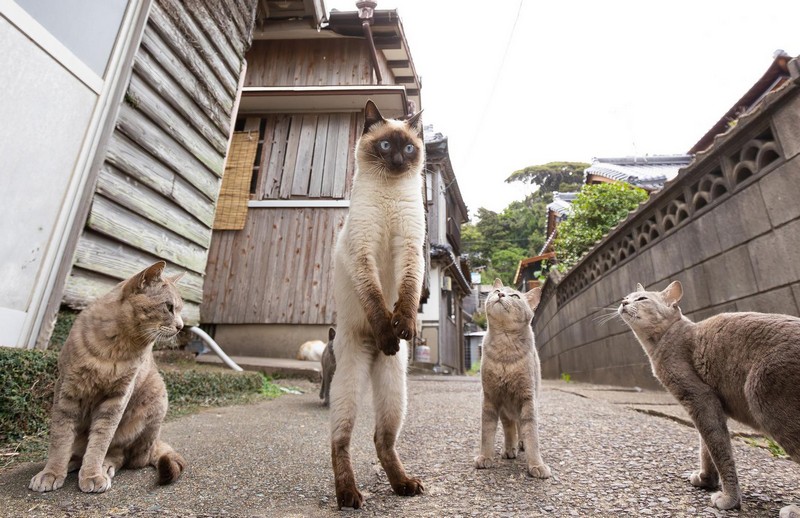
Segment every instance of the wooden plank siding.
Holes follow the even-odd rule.
[[[371,61],[365,42],[361,39],[342,38],[344,39],[296,40],[256,40],[247,55],[248,66],[244,86],[317,86],[368,85],[373,84]]]
[[[283,114],[269,115],[261,119],[248,116],[248,124],[254,121],[263,121],[263,132],[259,137],[261,147],[259,163],[254,164],[254,170],[256,191],[252,197],[257,200],[282,199],[315,199],[319,198],[336,199],[349,198],[349,189],[354,163],[353,150],[363,124],[363,115],[354,113],[331,113],[327,114]]]
[[[332,252],[336,237],[343,224],[348,209],[303,208],[299,209],[254,209],[249,212],[245,229],[238,231],[215,231],[209,252],[207,274],[203,292],[202,321],[220,324],[269,324],[282,323],[305,324],[330,324],[334,323],[332,263]]]
[[[68,307],[81,308],[122,280],[160,259],[167,260],[167,274],[186,272],[179,285],[186,303],[183,315],[187,325],[199,324],[204,279],[215,211],[231,128],[238,83],[246,49],[250,43],[256,0],[225,1],[221,0],[197,0],[188,4],[175,0],[156,0],[152,5],[141,42],[134,58],[127,94],[119,109],[114,130],[105,148],[89,216],[78,242],[63,301]]]

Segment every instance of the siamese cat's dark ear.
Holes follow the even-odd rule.
[[[538,307],[541,297],[541,287],[537,287],[530,290],[524,294],[527,301],[531,309],[534,310]]]
[[[364,133],[368,132],[372,126],[385,120],[382,116],[380,112],[374,102],[370,100],[368,100],[365,107],[365,116]]]
[[[140,272],[127,281],[124,287],[124,293],[127,294],[138,292],[142,290],[146,286],[162,281],[162,274],[166,266],[166,261],[158,261]]]
[[[423,127],[421,119],[421,116],[424,110],[421,110],[412,116],[406,121],[409,127],[413,128],[418,134],[421,139],[423,136]]]
[[[676,307],[679,301],[681,300],[683,293],[682,284],[678,281],[674,281],[669,285],[662,291],[662,295],[666,303],[674,307]]]
[[[645,291],[645,289],[642,285],[641,283],[637,283],[635,292],[641,292]]]
[[[503,287],[503,284],[500,278],[496,278],[494,282],[493,287],[494,289],[498,289]]]

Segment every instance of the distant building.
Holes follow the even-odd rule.
[[[681,168],[686,166],[692,161],[692,156],[687,154],[678,155],[661,155],[638,157],[604,158],[595,158],[590,166],[584,172],[586,184],[621,182],[643,189],[651,193],[660,190],[666,182],[676,177]]]
[[[430,262],[428,295],[421,308],[421,337],[430,348],[432,362],[460,373],[469,368],[465,363],[466,354],[464,340],[464,299],[471,294],[470,274],[466,257],[461,255],[461,224],[468,222],[468,214],[450,160],[447,138],[426,125],[425,132],[426,158],[426,193],[429,252]]]

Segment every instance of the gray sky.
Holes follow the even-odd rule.
[[[379,9],[398,9],[421,82],[425,122],[448,136],[454,169],[463,195],[471,214],[481,206],[497,211],[530,192],[529,186],[503,183],[511,172],[526,166],[554,161],[591,161],[592,157],[685,153],[767,69],[777,48],[795,56],[800,50],[800,32],[796,29],[800,11],[799,0],[759,0],[581,1],[493,0],[489,2],[447,0],[377,0]],[[355,10],[355,1],[325,0],[327,9]]]

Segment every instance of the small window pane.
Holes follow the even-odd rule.
[[[128,1],[123,0],[14,0],[74,54],[101,77],[104,77],[108,61],[112,51]]]

